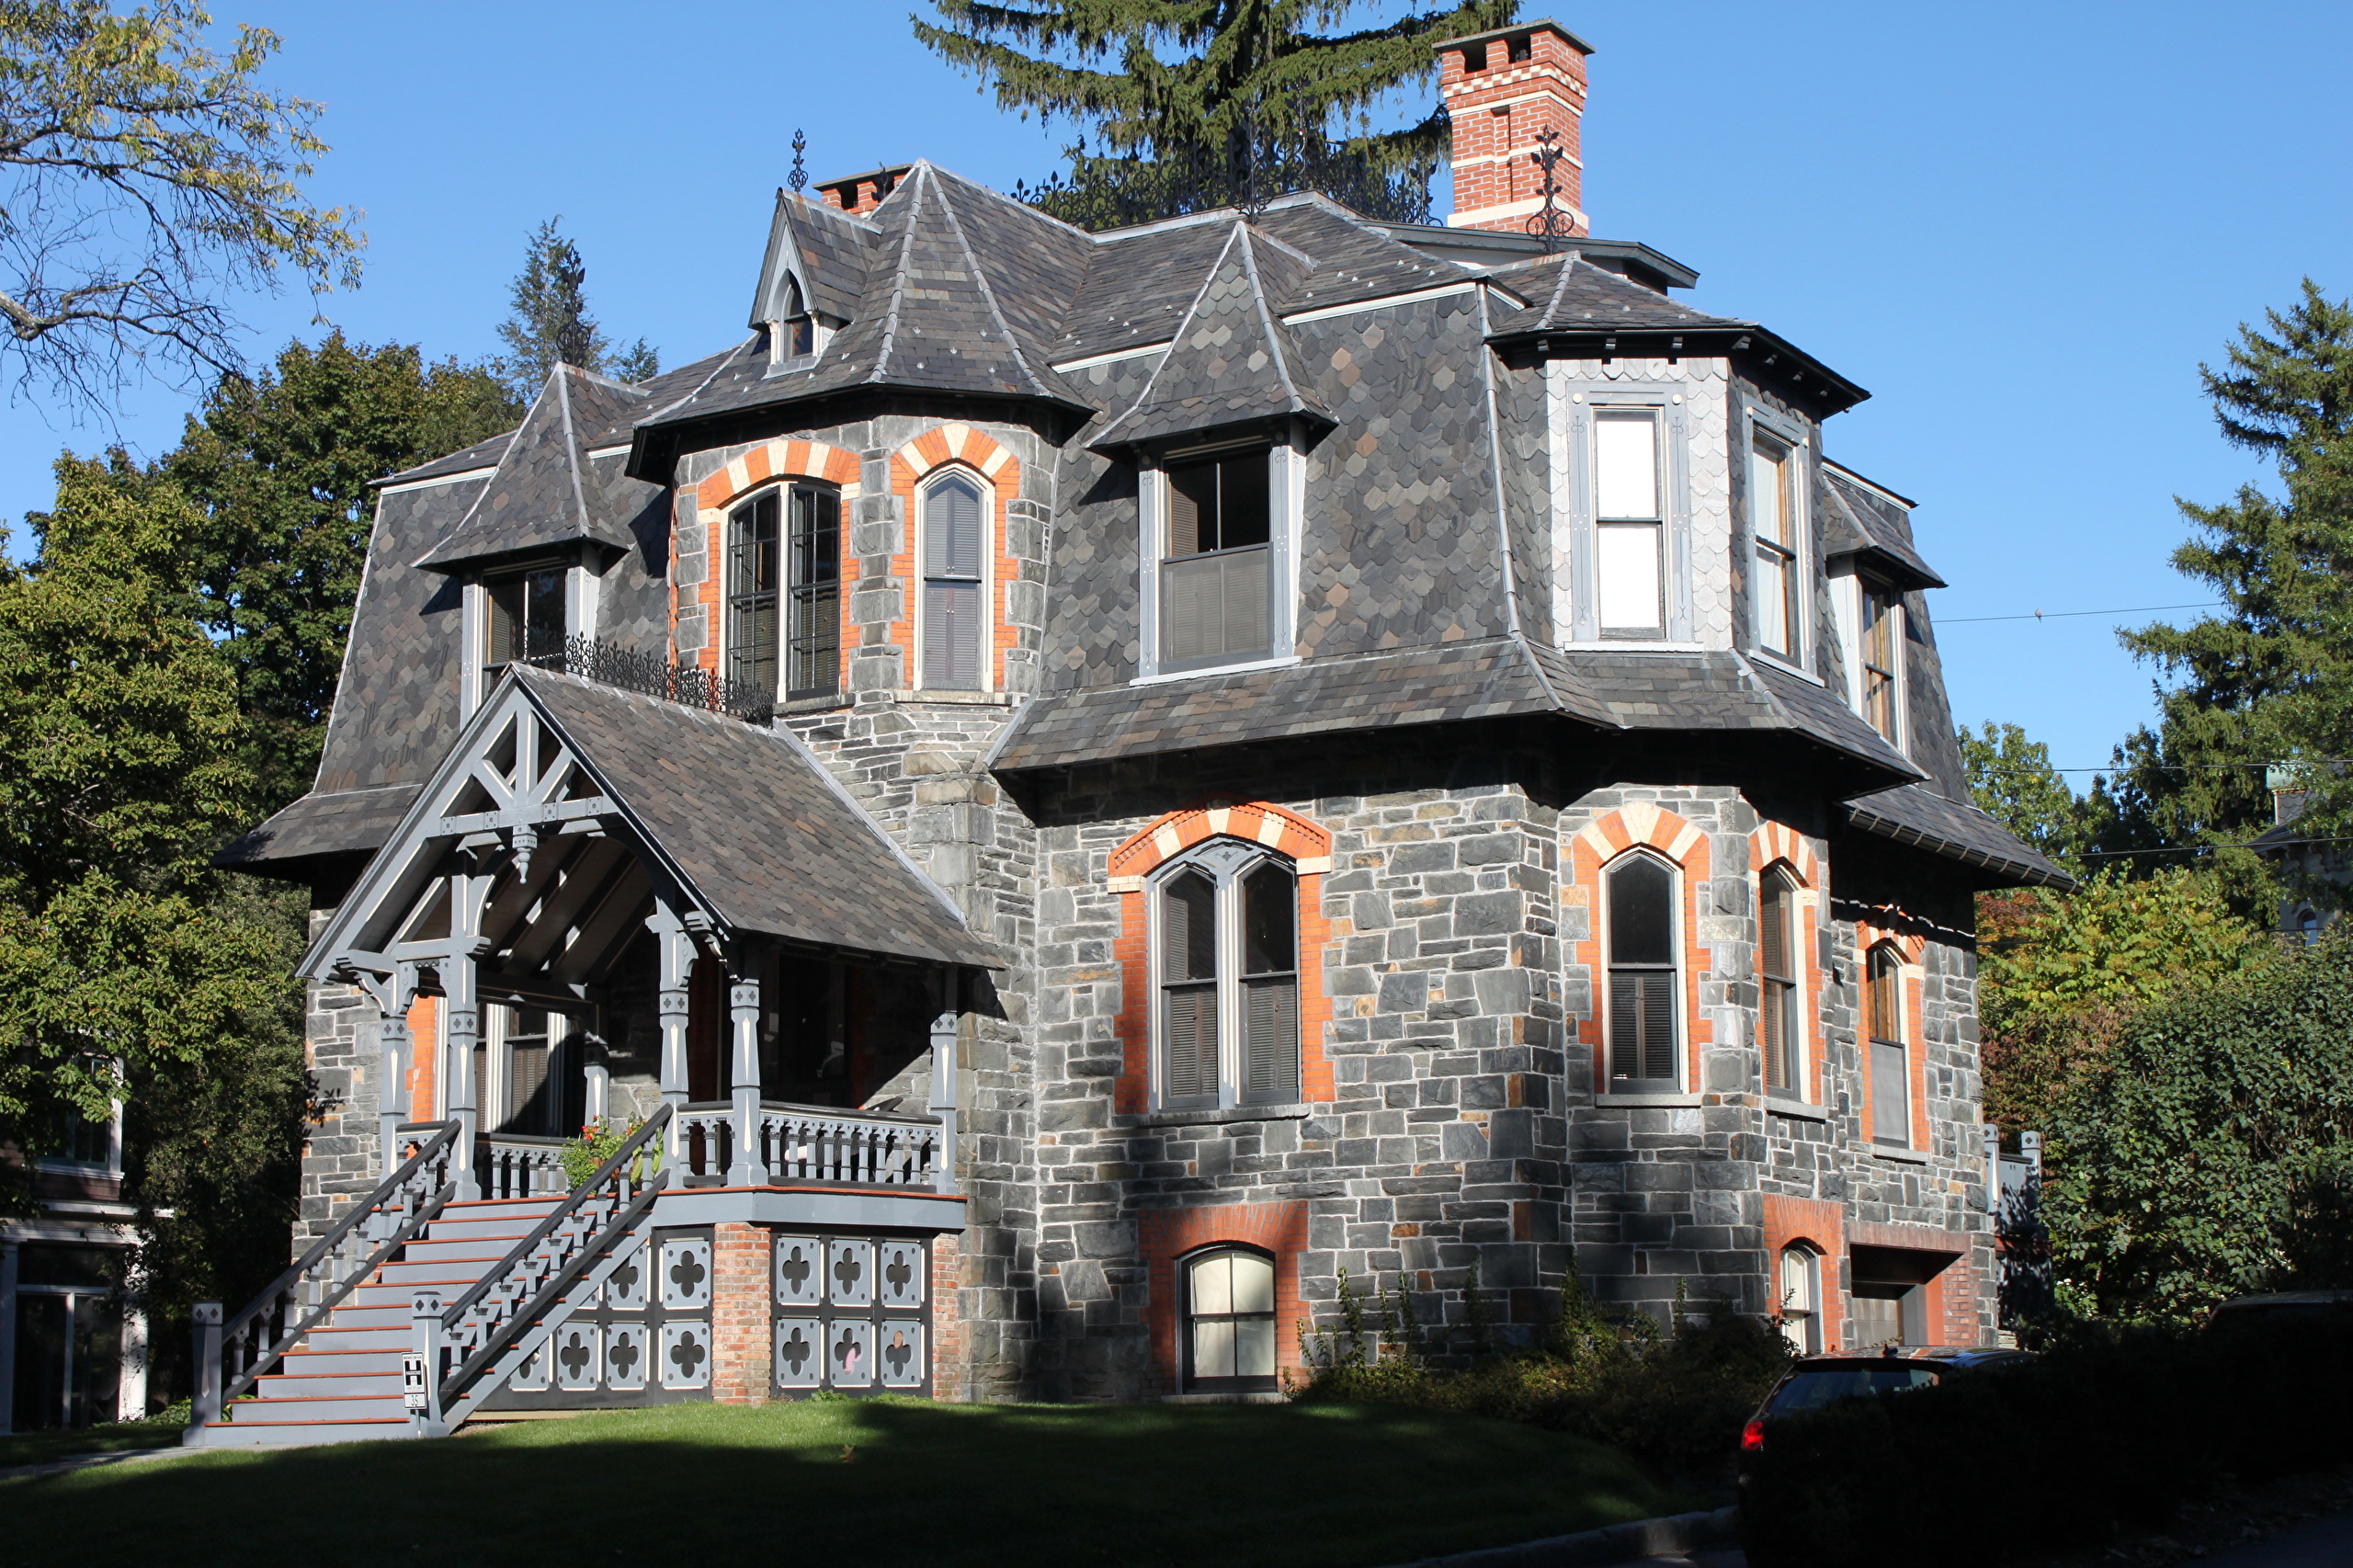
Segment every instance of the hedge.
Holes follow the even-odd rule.
[[[2353,1421],[2346,1415],[2346,1392],[2353,1387],[2353,1311],[2323,1317],[2074,1342],[2029,1365],[1961,1374],[1929,1388],[1842,1403],[1772,1424],[1743,1482],[1743,1544],[1756,1568],[1882,1568],[1893,1558],[1913,1568],[1975,1567],[2106,1543],[2120,1527],[2165,1523],[2181,1506],[2235,1481],[2257,1481],[2353,1460]]]

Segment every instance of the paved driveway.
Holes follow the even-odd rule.
[[[2283,1530],[2262,1540],[2205,1559],[2200,1568],[2343,1568],[2353,1563],[2353,1512],[2313,1520]]]

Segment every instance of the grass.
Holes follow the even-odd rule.
[[[101,1424],[77,1430],[43,1431],[0,1437],[0,1469],[45,1463],[72,1456],[178,1446],[188,1417],[188,1407],[184,1401],[164,1414],[140,1421]]]
[[[1431,1554],[1514,1542],[1705,1505],[1654,1484],[1624,1455],[1582,1439],[1498,1421],[1388,1406],[980,1406],[877,1401],[745,1407],[690,1404],[490,1427],[438,1442],[390,1442],[277,1451],[211,1451],[150,1463],[0,1481],[0,1562],[170,1561],[178,1568],[290,1561],[330,1548],[338,1567],[455,1559],[471,1563],[632,1563],[764,1559],[955,1568],[1063,1563],[1372,1568]]]

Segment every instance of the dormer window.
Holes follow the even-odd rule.
[[[1859,613],[1859,657],[1862,714],[1875,730],[1899,750],[1903,749],[1902,659],[1904,607],[1902,597],[1886,584],[1869,577],[1858,577]]]
[[[1600,629],[1604,636],[1661,637],[1665,631],[1665,521],[1660,478],[1659,421],[1656,411],[1645,408],[1597,409],[1595,437],[1597,578]]]
[[[485,610],[484,689],[511,664],[562,655],[568,636],[567,569],[562,565],[546,564],[484,578]]]
[[[813,317],[808,312],[798,281],[788,275],[782,281],[780,295],[781,313],[772,328],[771,356],[780,359],[807,357],[816,352],[816,334]]]
[[[1273,651],[1270,608],[1272,516],[1269,449],[1257,447],[1209,458],[1171,462],[1165,470],[1166,514],[1159,568],[1160,667],[1165,672],[1268,658]]]

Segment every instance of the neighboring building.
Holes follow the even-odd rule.
[[[121,1264],[137,1241],[134,1207],[123,1202],[120,1107],[106,1124],[73,1117],[58,1155],[31,1159],[28,1184],[36,1212],[24,1218],[0,1218],[0,1433],[81,1426],[148,1415],[147,1325],[142,1303],[120,1289]],[[6,1148],[0,1162],[19,1164],[21,1152]]]
[[[2064,876],[1968,804],[1904,498],[1827,458],[1823,425],[1866,394],[1767,327],[1677,303],[1696,275],[1643,245],[1586,237],[1574,163],[1586,50],[1548,21],[1443,47],[1462,210],[1443,229],[1371,223],[1314,195],[1090,236],[923,162],[780,197],[742,341],[638,387],[559,369],[517,431],[387,481],[317,786],[231,851],[233,863],[314,887],[311,1051],[328,1105],[305,1160],[305,1216],[322,1235],[411,1147],[442,1148],[404,1204],[442,1180],[514,1199],[549,1192],[558,1133],[668,1108],[673,1183],[634,1219],[620,1190],[563,1267],[449,1305],[451,1410],[903,1386],[960,1398],[1123,1398],[1270,1392],[1348,1280],[1413,1292],[1423,1323],[1463,1324],[1474,1282],[1511,1336],[1537,1335],[1571,1275],[1624,1306],[1775,1312],[1808,1345],[1992,1341],[1995,1304],[1971,934],[1975,890]],[[449,1210],[345,1329],[384,1356],[404,1344],[407,1289],[460,1291],[548,1203]],[[1546,217],[1527,155],[1548,130],[1564,149],[1557,255],[1522,232]],[[323,1403],[315,1419],[401,1425],[390,1404]]]
[[[2276,763],[2267,769],[2267,784],[2274,801],[2274,824],[2254,841],[2254,849],[2281,875],[2341,888],[2353,877],[2353,866],[2342,846],[2326,838],[2315,839],[2296,825],[2309,803],[2310,792],[2300,780],[2294,766]],[[2338,914],[2326,901],[2292,894],[2280,900],[2278,931],[2283,936],[2305,945],[2315,944]]]

